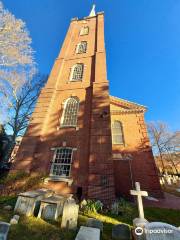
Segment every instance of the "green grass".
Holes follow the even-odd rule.
[[[180,210],[171,209],[167,209],[151,207],[147,207],[146,209],[145,207],[145,215],[147,220],[152,221],[158,221],[165,222],[178,227],[180,226]]]
[[[80,226],[85,226],[87,221],[88,217],[96,218],[103,222],[104,226],[104,229],[101,240],[112,240],[111,236],[112,228],[114,225],[122,223],[126,224],[132,227],[132,220],[139,215],[136,207],[132,206],[131,210],[128,215],[125,211],[119,216],[113,215],[109,213],[103,214],[93,213],[89,213],[85,214],[81,213],[79,214],[78,223],[78,227],[77,231],[71,231],[61,230],[60,225],[60,220],[57,222],[51,221],[47,222],[41,219],[38,219],[34,217],[29,217],[21,216],[18,225],[11,225],[8,240],[20,240],[18,239],[25,240],[74,240]],[[158,221],[165,222],[171,224],[175,226],[180,226],[180,210],[167,209],[163,209],[151,207],[145,207],[145,216],[147,220],[152,221]],[[0,221],[9,222],[11,218],[14,214],[13,211],[8,211],[3,209],[3,206],[8,204],[14,206],[16,201],[16,197],[12,196],[5,197],[0,197]]]
[[[20,180],[30,175],[23,171],[19,171],[14,173],[10,173],[6,176],[5,174],[5,176],[1,176],[0,183],[1,184],[10,184],[18,180]]]
[[[74,231],[64,231],[60,229],[60,224],[54,224],[54,225],[44,221],[45,220],[38,219],[34,217],[28,217],[21,216],[20,219],[19,223],[17,225],[13,225],[10,227],[10,231],[8,235],[8,240],[59,240],[74,240],[77,233]],[[12,211],[11,213],[3,210],[0,214],[0,221],[5,221],[9,222],[10,219],[13,215]]]

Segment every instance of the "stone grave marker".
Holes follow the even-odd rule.
[[[166,184],[165,183],[164,177],[160,177],[160,184],[162,185]]]
[[[119,225],[115,225],[112,230],[112,239],[115,240],[130,240],[131,238],[131,232],[129,226],[125,224],[117,224]]]
[[[76,204],[75,200],[71,198],[72,199],[67,199],[64,205],[62,218],[61,227],[61,228],[65,228],[69,229],[74,230],[77,228],[77,224],[79,208],[79,205]]]
[[[171,185],[172,184],[171,177],[170,175],[166,175],[165,178],[168,185]]]
[[[144,226],[149,222],[147,220],[143,218],[144,219],[139,218],[135,218],[134,220],[133,218],[133,225],[135,228],[138,227],[144,228]]]
[[[5,205],[7,206],[3,206],[5,207],[2,209],[7,210],[9,211],[13,209],[14,208],[10,205]]]
[[[116,201],[111,205],[111,213],[117,215],[119,214],[119,203],[120,202]]]
[[[9,230],[10,224],[5,222],[1,222],[0,220],[0,240],[6,240],[7,238],[7,237]]]
[[[148,223],[145,225],[144,234],[146,240],[180,240],[180,229],[176,227],[166,223],[160,222],[150,222],[152,223]]]
[[[10,223],[11,225],[18,224],[20,216],[18,215],[14,215],[12,219],[11,218]]]
[[[177,179],[175,175],[174,174],[172,180],[175,185],[177,183]]]
[[[34,214],[34,210],[37,203],[38,202],[42,199],[50,196],[53,195],[54,192],[52,190],[44,189],[37,189],[39,190],[30,191],[22,193],[19,194],[18,197],[14,210],[16,212],[20,214],[23,214],[27,216],[30,216]]]
[[[75,239],[76,240],[100,240],[100,229],[94,228],[89,227],[81,226],[79,231]]]
[[[142,196],[148,196],[148,193],[145,191],[141,191],[140,188],[140,184],[139,182],[135,182],[135,184],[136,190],[130,190],[130,194],[136,196],[137,196],[137,201],[139,214],[139,218],[144,219],[144,211],[143,207]]]
[[[38,218],[49,219],[53,220],[57,220],[60,215],[62,215],[63,211],[64,203],[66,200],[66,198],[64,196],[60,195],[53,195],[53,196],[41,200],[40,209],[38,214]]]
[[[103,232],[103,223],[102,222],[98,220],[93,218],[89,218],[87,221],[87,227],[97,228],[100,229],[101,232]]]

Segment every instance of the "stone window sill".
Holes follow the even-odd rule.
[[[51,176],[45,179],[46,182],[52,181],[57,182],[65,182],[69,185],[67,186],[71,186],[73,182],[73,179],[72,178],[68,178],[55,176]]]

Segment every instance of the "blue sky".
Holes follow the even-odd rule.
[[[180,128],[180,47],[180,0],[140,0],[136,1],[132,0],[58,0],[3,0],[4,6],[17,17],[23,19],[26,23],[33,41],[33,47],[36,52],[36,59],[40,72],[44,74],[49,74],[54,61],[57,56],[67,31],[71,18],[76,17],[80,18],[88,15],[90,11],[92,4],[96,4],[97,11],[105,11],[105,33],[107,57],[108,80],[110,81],[110,93],[115,96],[139,103],[148,107],[148,111],[146,114],[146,121],[155,121],[160,120],[166,122],[172,130],[176,130]]]

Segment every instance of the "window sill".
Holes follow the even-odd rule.
[[[82,82],[84,80],[81,79],[77,79],[79,80],[70,80],[66,83],[71,83],[71,82],[75,83],[76,82]]]
[[[125,144],[123,143],[112,143],[112,145],[116,145],[125,146]]]
[[[66,177],[68,178],[65,177],[51,176],[45,179],[46,182],[52,181],[57,182],[65,182],[69,185],[67,186],[71,186],[73,182],[73,179],[71,178]]]
[[[60,129],[63,128],[76,128],[78,126],[63,126],[63,125],[59,127]]]
[[[57,127],[57,131],[58,130],[67,128],[65,129],[69,128],[74,129],[77,131],[79,130],[79,127],[77,126],[61,126]]]

